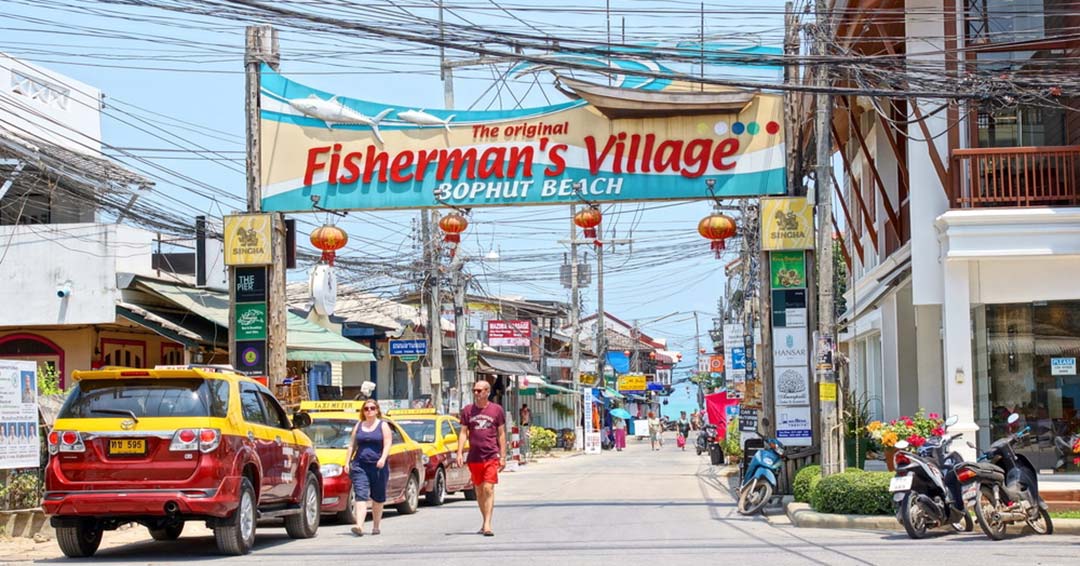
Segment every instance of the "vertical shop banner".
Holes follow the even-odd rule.
[[[745,358],[744,333],[742,324],[724,324],[724,353],[726,380],[730,384],[745,383]]]
[[[773,396],[777,419],[777,435],[787,443],[795,445],[810,445],[812,430],[810,422],[811,389],[810,380],[810,344],[807,325],[806,274],[806,253],[800,249],[796,251],[782,251],[804,247],[806,236],[812,247],[812,222],[807,223],[803,215],[809,213],[801,207],[806,203],[805,199],[776,199],[767,205],[763,203],[763,240],[767,229],[772,240],[770,248],[777,251],[769,252],[770,284],[773,301],[771,308],[773,372]],[[803,233],[804,226],[809,233]],[[764,218],[767,213],[771,219]]]
[[[260,72],[261,172],[262,211],[311,211],[313,196],[322,210],[405,209],[442,206],[464,207],[569,204],[584,198],[598,202],[692,199],[708,198],[704,179],[715,180],[715,198],[786,194],[782,95],[736,91],[715,91],[716,102],[707,107],[678,109],[678,115],[663,115],[642,103],[634,116],[624,114],[595,89],[604,88],[563,78],[563,85],[576,91],[575,100],[539,107],[489,111],[417,108],[413,106],[343,97],[292,81],[264,65]],[[667,80],[640,81],[629,76],[630,85],[618,92],[648,91],[651,98],[676,97],[685,84]],[[646,65],[636,56],[632,68]],[[583,180],[583,193],[574,189]]]
[[[36,361],[11,360],[0,360],[0,469],[35,468],[40,466],[40,455],[37,395],[37,365]]]
[[[594,405],[595,397],[593,388],[585,388],[583,401],[584,409],[584,421],[585,427],[584,446],[586,454],[597,454],[601,453],[601,434],[594,426],[593,418],[595,409]]]

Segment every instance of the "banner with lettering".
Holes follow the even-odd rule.
[[[264,65],[261,74],[261,165],[262,207],[264,211],[311,211],[316,197],[318,208],[341,210],[400,209],[449,205],[464,207],[578,203],[579,196],[592,201],[642,201],[710,198],[705,179],[715,180],[714,193],[720,198],[785,194],[782,96],[757,93],[738,110],[700,110],[701,114],[660,117],[609,118],[583,99],[543,107],[495,111],[437,110],[343,97],[293,82]]]

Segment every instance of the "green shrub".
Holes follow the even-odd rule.
[[[529,446],[531,454],[547,453],[551,451],[556,444],[556,436],[554,432],[538,426],[533,426],[529,428]]]
[[[890,472],[868,472],[851,470],[842,474],[835,474],[821,479],[816,486],[811,487],[810,504],[816,512],[863,515],[893,515],[892,499],[889,489],[889,483],[894,474]]]
[[[726,437],[721,443],[721,447],[725,455],[740,458],[742,455],[741,434],[738,428],[738,418],[734,418],[728,423]]]
[[[820,480],[821,476],[821,469],[819,465],[811,465],[802,468],[797,472],[792,484],[793,486],[794,497],[796,502],[809,503],[811,495],[811,482],[818,483],[813,480]]]

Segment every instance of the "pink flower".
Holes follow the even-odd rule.
[[[928,418],[932,420],[937,420],[941,417],[936,413],[929,413]]]
[[[890,426],[895,426],[897,421],[894,419],[895,420],[890,421]]]
[[[915,422],[911,419],[906,417],[903,420],[904,424],[909,427],[913,427]]]
[[[931,435],[940,437],[945,435],[945,430],[942,426],[938,426],[931,431]]]
[[[1080,466],[1080,457],[1076,457],[1078,458],[1074,458],[1073,463],[1075,465]]]

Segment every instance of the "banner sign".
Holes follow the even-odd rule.
[[[527,320],[512,320],[508,321],[494,320],[488,320],[488,345],[496,347],[528,347],[531,343],[531,321]]]
[[[733,385],[745,382],[745,354],[743,324],[725,324],[723,328],[724,340],[725,375],[727,382]]]
[[[272,263],[271,254],[272,214],[245,214],[243,215],[232,215],[224,217],[224,263],[229,266],[250,265],[268,265]]]
[[[805,197],[783,197],[779,198],[761,198],[761,250],[794,250],[813,249],[815,237],[812,206]]]
[[[410,339],[408,340],[389,340],[389,345],[390,355],[395,357],[418,356],[427,355],[427,341],[422,339]]]
[[[810,418],[810,406],[782,407],[778,406],[775,410],[777,423],[776,428],[777,438],[781,440],[785,446],[809,446],[812,442],[812,426]]]
[[[0,441],[0,469],[35,468],[40,467],[37,391],[37,362],[20,360],[0,360]]]
[[[562,204],[578,203],[580,198],[603,202],[710,198],[703,179],[715,179],[716,198],[786,194],[785,147],[782,132],[783,96],[772,94],[749,95],[740,110],[703,109],[699,115],[678,107],[676,116],[609,119],[584,98],[537,108],[494,111],[434,110],[342,97],[292,81],[264,65],[261,70],[261,186],[263,211],[311,211],[316,196],[319,208],[333,210],[401,209],[451,205],[457,207]],[[742,91],[726,91],[718,95],[742,96]]]
[[[798,328],[774,327],[773,332],[773,360],[775,366],[798,366],[807,367],[809,351],[808,338],[806,327]]]
[[[622,392],[636,392],[645,391],[647,388],[647,380],[645,375],[641,374],[627,374],[625,375],[620,375],[617,380],[617,391]]]
[[[806,280],[805,252],[797,251],[795,252],[774,252],[770,253],[771,288],[775,289],[796,288],[806,288]]]
[[[594,423],[593,419],[596,408],[594,406],[595,398],[593,389],[588,387],[583,390],[584,426],[584,450],[586,454],[598,454],[602,452],[601,437],[600,432],[594,428]]]

